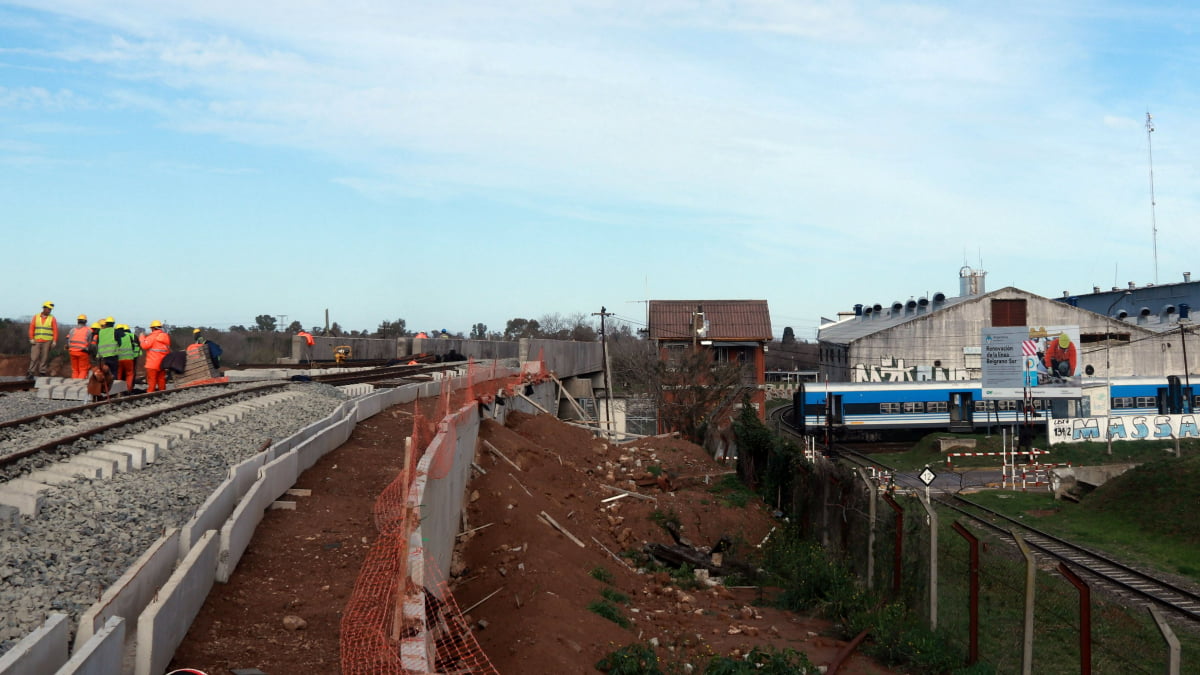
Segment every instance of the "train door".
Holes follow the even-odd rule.
[[[968,433],[974,430],[973,423],[973,392],[967,391],[950,392],[948,404],[949,420],[949,432]]]
[[[1178,376],[1172,375],[1167,377],[1168,387],[1157,389],[1156,401],[1159,414],[1192,414],[1194,398],[1192,387],[1183,385]]]
[[[830,424],[844,424],[843,395],[830,393],[828,396],[826,413]]]

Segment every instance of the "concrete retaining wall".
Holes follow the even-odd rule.
[[[139,618],[137,626],[137,648],[135,664],[135,675],[158,675],[164,672],[175,651],[184,638],[195,616],[199,613],[214,582],[218,557],[220,553],[219,540],[215,531],[208,531],[201,539],[171,576]]]
[[[68,660],[69,623],[67,614],[52,614],[42,625],[20,641],[0,659],[0,675],[24,675],[32,673],[53,673]]]
[[[107,620],[101,629],[85,642],[77,647],[75,653],[55,675],[111,675],[115,672],[112,668],[113,663],[120,663],[123,657],[126,629],[126,621],[117,615]]]
[[[169,531],[161,537],[111,586],[101,596],[99,600],[81,616],[75,640],[76,652],[111,619],[120,617],[132,623],[150,603],[160,588],[167,582],[180,558],[180,530],[176,528]]]

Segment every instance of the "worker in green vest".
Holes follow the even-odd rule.
[[[115,335],[117,343],[117,350],[118,364],[117,379],[125,381],[128,389],[132,391],[136,369],[136,360],[142,353],[138,340],[133,334],[128,325],[122,324],[116,326]]]
[[[110,372],[115,376],[118,372],[119,364],[117,339],[114,319],[110,316],[101,321],[101,327],[97,339],[97,358],[108,367]]]

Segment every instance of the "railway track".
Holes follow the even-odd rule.
[[[1200,594],[1107,556],[1032,527],[1018,520],[973,502],[959,494],[936,500],[940,505],[956,512],[1003,538],[1011,538],[1013,531],[1017,531],[1023,540],[1043,556],[1052,560],[1065,563],[1123,597],[1131,597],[1154,604],[1190,621],[1200,623]]]
[[[176,417],[191,415],[191,411],[230,399],[258,397],[281,389],[290,383],[284,382],[246,386],[214,385],[202,388],[171,390],[114,399],[110,401],[67,408],[0,423],[0,478],[8,479],[20,470],[16,468],[21,460],[42,455],[55,461],[76,454],[69,448],[78,442],[120,434],[121,428],[151,422],[156,426]]]

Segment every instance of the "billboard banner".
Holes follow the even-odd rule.
[[[1035,398],[1079,398],[1082,394],[1082,380],[1078,326],[1042,326],[1038,327],[1014,327],[984,328],[982,336],[981,362],[982,376],[982,398],[987,399],[1022,399],[1027,390]]]
[[[1105,442],[1110,434],[1114,440],[1122,441],[1133,440],[1170,440],[1176,438],[1200,438],[1200,427],[1194,414],[1176,415],[1149,415],[1053,419],[1048,431],[1050,444],[1089,442]]]

